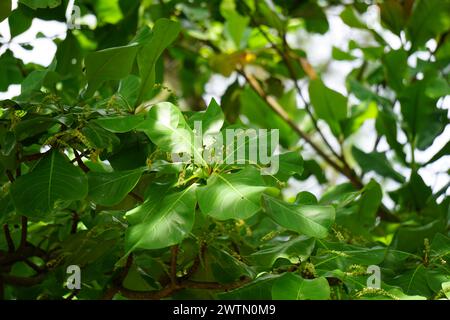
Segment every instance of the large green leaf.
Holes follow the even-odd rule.
[[[202,212],[215,218],[220,220],[233,219],[245,219],[250,217],[261,209],[260,200],[262,193],[267,189],[258,170],[252,167],[248,167],[238,173],[220,174],[214,174],[209,177],[206,186],[198,188],[197,193],[199,205]]]
[[[274,283],[280,276],[271,274],[265,274],[253,281],[248,284],[237,289],[222,293],[218,294],[219,299],[232,300],[272,300],[272,287]]]
[[[157,20],[153,28],[153,34],[149,41],[138,51],[137,59],[141,81],[141,86],[137,100],[137,104],[141,103],[145,97],[145,94],[152,89],[155,81],[155,66],[158,59],[162,53],[176,38],[181,29],[179,22],[169,20],[164,18]]]
[[[289,230],[295,231],[299,233],[318,238],[324,238],[328,235],[328,230],[334,222],[335,216],[334,208],[330,206],[308,205],[299,205],[288,203],[272,197],[264,195],[263,198],[264,207],[267,214],[276,222],[283,227]]]
[[[137,127],[145,120],[146,116],[145,114],[137,114],[135,115],[120,116],[108,117],[104,117],[96,119],[95,122],[102,127],[107,130],[116,133],[123,133],[131,131]]]
[[[201,124],[201,132],[204,136],[203,139],[204,143],[208,143],[208,136],[214,135],[220,132],[224,122],[224,115],[221,108],[215,100],[216,99],[212,99],[209,104],[205,112],[196,112],[188,119],[188,123],[191,128],[197,129],[195,126],[197,121],[197,124]]]
[[[187,124],[179,108],[168,102],[161,102],[151,107],[147,115],[147,120],[141,123],[136,129],[143,131],[152,141],[155,144],[164,151],[175,153],[187,153],[191,155],[195,152],[201,157],[198,150],[195,151],[193,133]]]
[[[321,79],[311,80],[309,87],[309,95],[316,114],[319,118],[325,120],[328,124],[335,135],[339,135],[341,132],[341,127],[339,121],[345,119],[347,116],[347,98],[341,94],[325,86]]]
[[[396,0],[387,0],[380,4],[379,5],[381,22],[391,30],[394,34],[400,35],[400,33],[404,27],[406,18],[406,13],[403,8],[402,3]]]
[[[314,279],[305,279],[293,273],[286,273],[275,281],[272,288],[272,298],[275,300],[326,300],[330,298],[330,288],[326,279],[322,277]]]
[[[130,73],[138,48],[137,42],[126,46],[110,48],[98,51],[88,54],[85,60],[86,71],[86,75],[88,83],[88,87],[85,95],[88,97],[94,93],[105,80],[119,80],[126,77]]]
[[[279,169],[275,176],[278,179],[282,181],[286,181],[290,178],[295,175],[301,175],[303,172],[303,159],[298,151],[293,151],[289,152],[283,153],[279,155]]]
[[[450,2],[446,0],[419,0],[414,3],[413,12],[408,22],[408,33],[412,42],[413,48],[425,44],[427,40],[433,38],[440,33],[447,31],[450,27],[450,17],[447,12],[450,12]]]
[[[260,250],[252,254],[248,257],[251,262],[257,265],[270,267],[274,264],[277,259],[282,258],[290,260],[291,263],[299,263],[305,261],[311,254],[315,244],[315,239],[304,236],[300,236],[293,239],[283,242],[262,246]]]
[[[410,142],[414,141],[417,148],[423,150],[430,146],[434,140],[444,129],[448,121],[446,116],[447,112],[436,107],[436,100],[428,97],[425,92],[427,85],[427,79],[415,82],[403,91],[399,98],[401,105],[401,111],[404,121],[404,126],[407,131]]]
[[[99,205],[110,206],[116,205],[135,187],[142,174],[143,169],[138,169],[134,170],[109,172],[94,172],[92,171],[88,173],[89,191],[88,195],[90,199]]]
[[[407,54],[405,50],[400,49],[398,50],[392,50],[385,54],[383,58],[383,65],[385,69],[387,81],[390,87],[398,92],[403,88],[403,80],[407,70]]]
[[[317,252],[311,259],[317,270],[321,269],[324,270],[346,270],[356,264],[366,266],[379,264],[385,259],[387,248],[379,246],[375,247],[366,247],[334,242],[323,242],[318,242],[319,249],[318,247]]]
[[[206,268],[210,268],[215,280],[221,283],[228,283],[236,280],[243,276],[248,277],[254,276],[251,270],[248,266],[234,257],[224,250],[217,248],[213,246],[209,246],[203,258],[204,262]]]
[[[390,163],[386,157],[386,154],[381,152],[374,152],[366,153],[354,146],[353,145],[352,150],[353,156],[360,166],[363,172],[368,172],[373,171],[379,174],[384,177],[389,177],[401,183],[402,183],[406,180],[403,176],[393,169]]]
[[[196,200],[195,193],[195,185],[192,185],[184,190],[167,195],[158,204],[153,201],[147,201],[139,207],[135,209],[145,213],[141,223],[132,226],[127,229],[125,237],[125,245],[127,253],[139,249],[158,249],[163,248],[180,243],[189,233],[193,227],[194,221]]]
[[[53,209],[57,200],[78,200],[82,199],[87,195],[88,189],[87,179],[84,173],[78,168],[72,165],[62,154],[57,151],[52,151],[42,159],[30,173],[22,176],[13,183],[11,193],[15,205],[18,212],[24,215],[32,217],[35,216],[41,216],[50,213]]]

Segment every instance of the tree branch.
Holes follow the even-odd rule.
[[[3,226],[3,230],[5,235],[5,239],[7,243],[8,251],[10,253],[14,252],[15,250],[15,246],[12,238],[11,235],[8,224],[4,224]]]
[[[178,245],[175,245],[171,247],[171,255],[170,274],[170,278],[172,286],[176,286],[177,284],[177,274],[176,276],[177,270],[177,259],[179,247]]]
[[[75,155],[75,159],[79,167],[86,173],[90,171],[90,169],[86,166],[82,160],[82,158],[76,149],[73,149],[74,155]]]
[[[160,290],[154,291],[136,291],[124,288],[120,288],[118,291],[125,297],[130,299],[147,300],[158,300],[170,296],[179,291],[183,289],[194,289],[213,290],[226,291],[238,288],[244,285],[251,280],[248,278],[244,278],[235,282],[227,283],[223,284],[214,282],[200,282],[188,280],[184,280],[175,286],[170,285]]]
[[[22,216],[21,219],[21,239],[18,251],[19,250],[23,249],[26,245],[27,243],[28,223],[28,219],[26,216]]]
[[[239,73],[244,77],[251,87],[259,96],[265,100],[269,107],[289,125],[294,132],[295,132],[317,152],[325,161],[337,171],[345,174],[344,169],[326,154],[316,143],[312,141],[310,137],[297,126],[279,103],[271,96],[267,95],[258,82],[252,75],[248,74],[244,70],[239,70]]]

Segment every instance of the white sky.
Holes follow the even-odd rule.
[[[7,20],[0,23],[0,35],[2,42],[11,41],[8,46],[13,52],[16,57],[21,59],[26,63],[32,62],[47,67],[51,62],[56,51],[56,46],[51,39],[58,38],[64,39],[67,31],[66,24],[58,22],[34,19],[30,29],[10,41],[9,28]],[[332,47],[335,46],[345,50],[350,39],[367,42],[367,37],[364,31],[351,28],[345,25],[339,17],[340,9],[327,11],[330,26],[330,30],[324,35],[312,35],[302,32],[289,36],[288,40],[294,48],[301,42],[301,48],[307,52],[309,60],[313,67],[319,67],[330,60]],[[329,87],[346,94],[345,79],[350,70],[362,62],[332,61],[323,75],[324,81]],[[420,173],[427,184],[435,190],[442,188],[449,180],[446,172],[449,168],[450,156],[446,156],[425,168],[420,169]],[[229,84],[235,80],[235,74],[228,78],[218,75],[214,75],[206,86],[206,92],[203,99],[208,102],[212,97],[218,101]],[[365,15],[365,19],[371,27],[381,33],[392,47],[396,49],[401,46],[400,39],[395,35],[382,29],[379,23],[377,6],[371,6]],[[362,150],[371,151],[375,137],[374,123],[369,120],[353,138],[353,142]],[[443,147],[450,137],[450,126],[447,127],[443,134],[437,138],[431,147],[425,151],[416,151],[416,158],[418,162],[426,161],[436,152]],[[287,195],[291,196],[296,194],[299,190],[307,190],[319,196],[322,191],[313,178],[301,183],[293,181],[291,188],[287,190]],[[7,92],[0,92],[0,99],[12,98],[20,93],[20,85],[11,85]],[[450,100],[447,96],[441,103],[443,109],[449,110]],[[33,46],[33,50],[26,50],[17,44],[26,42]],[[387,150],[388,146],[384,138],[379,145],[379,150]],[[397,184],[390,182],[384,186],[389,190],[397,188]],[[307,83],[299,81],[306,97],[307,97]],[[410,175],[409,171],[396,166],[399,171],[406,176]],[[46,38],[35,39],[38,32],[43,33]],[[415,56],[407,60],[410,65],[415,63]],[[17,7],[17,0],[13,0],[13,8]],[[426,58],[426,53],[421,53],[421,58]],[[6,50],[5,46],[0,51],[0,55]],[[331,138],[331,133],[327,132],[327,136]],[[431,41],[430,46],[436,45]]]

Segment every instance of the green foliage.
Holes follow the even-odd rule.
[[[450,45],[450,4],[449,0],[377,1],[379,29],[366,21],[368,1],[179,1],[77,0],[82,15],[92,14],[98,19],[95,28],[68,29],[65,39],[52,39],[58,48],[52,62],[47,68],[20,60],[11,45],[30,48],[17,37],[29,29],[34,18],[65,23],[66,0],[19,0],[18,7],[11,11],[11,1],[0,1],[0,21],[9,20],[11,42],[5,34],[0,36],[0,92],[20,83],[21,94],[0,102],[0,223],[4,226],[0,240],[0,299],[123,298],[221,299],[449,299],[450,223],[448,189],[448,112]],[[337,18],[358,34],[344,47],[333,47],[331,60],[323,64],[313,63],[312,54],[296,35],[320,37],[330,31],[329,12],[340,12]],[[65,286],[67,266],[74,264],[81,266],[82,289],[72,292]],[[339,88],[330,79],[329,65],[338,61],[352,68]],[[368,288],[369,265],[380,267],[380,288]],[[262,156],[278,161],[277,172],[268,172],[273,163],[251,159],[251,146]],[[217,79],[225,87],[210,100],[211,86]],[[243,133],[227,141],[230,130]],[[431,180],[429,170],[443,164]],[[265,129],[252,136],[246,129]],[[430,185],[430,180],[439,181],[438,187]],[[216,74],[230,78],[222,82]]]

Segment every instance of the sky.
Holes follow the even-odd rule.
[[[15,56],[27,63],[32,62],[46,67],[50,64],[56,52],[56,46],[52,40],[56,38],[64,39],[67,31],[67,25],[60,22],[48,21],[34,19],[31,28],[10,41],[9,28],[7,19],[0,23],[0,38],[2,42],[10,42],[7,46],[3,46],[0,50],[0,55],[8,48],[12,50]],[[301,31],[287,37],[291,47],[301,47],[308,55],[308,59],[313,67],[321,66],[328,62],[331,56],[331,51],[334,46],[346,51],[349,39],[367,42],[367,35],[364,31],[348,27],[339,18],[340,8],[327,11],[330,29],[325,35],[313,35]],[[346,95],[345,78],[352,69],[360,64],[361,60],[349,62],[333,60],[322,75],[323,80],[327,86]],[[446,173],[450,167],[450,156],[446,156],[419,171],[426,184],[432,187],[435,191],[440,189],[447,184],[449,179]],[[214,75],[207,84],[204,96],[206,104],[214,97],[218,102],[227,87],[237,76],[234,74],[227,78],[220,75]],[[381,33],[392,48],[397,49],[401,47],[401,41],[397,36],[381,28],[379,21],[379,13],[376,6],[371,6],[364,16],[364,21],[377,31]],[[367,121],[357,134],[353,136],[350,142],[365,151],[370,152],[376,137],[374,127],[374,121]],[[436,139],[431,147],[425,151],[416,151],[416,161],[425,162],[444,146],[450,137],[450,126],[448,125],[443,134]],[[303,182],[291,180],[290,186],[286,191],[286,196],[293,196],[300,190],[307,190],[319,196],[323,191],[313,177]],[[20,93],[20,85],[11,85],[6,92],[0,92],[0,100],[14,97]],[[415,65],[417,57],[428,58],[428,52],[423,52],[409,58],[408,63],[411,67]],[[450,109],[450,100],[448,96],[438,101],[438,106],[446,110]],[[383,181],[384,187],[388,190],[395,190],[399,185],[392,181]],[[82,23],[95,26],[95,17],[89,16],[81,19]],[[406,177],[410,176],[408,170],[394,164],[395,169]],[[377,150],[381,151],[390,149],[383,138]],[[333,142],[334,140],[331,133],[325,125],[321,124],[326,136]],[[302,80],[298,82],[307,98],[307,82]],[[33,50],[25,50],[17,43],[28,43],[33,46]],[[74,0],[71,0],[67,11],[69,16]],[[436,44],[433,39],[427,45],[432,49]],[[35,38],[38,32],[44,34],[45,38]],[[17,0],[13,0],[13,8],[17,8]],[[341,177],[335,182],[344,182],[345,178]],[[298,104],[302,105],[300,98],[298,96]],[[398,137],[406,141],[406,137]],[[367,178],[375,176],[367,174]]]

